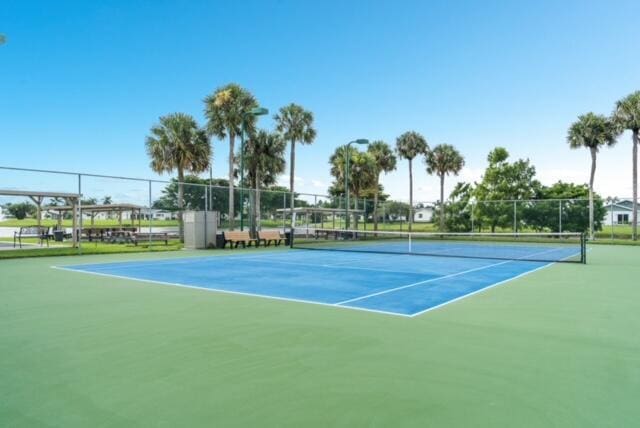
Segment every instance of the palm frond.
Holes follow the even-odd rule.
[[[399,156],[410,161],[420,154],[425,154],[429,148],[426,140],[420,133],[413,131],[409,131],[398,137],[396,141],[396,150]]]

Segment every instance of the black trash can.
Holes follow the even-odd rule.
[[[64,230],[55,230],[54,232],[53,230],[54,240],[56,242],[63,242],[65,233]]]
[[[292,245],[291,244],[291,231],[286,231],[284,232],[285,240],[285,244],[288,246]]]
[[[216,236],[216,248],[222,249],[223,247],[224,249],[224,234],[222,233],[217,233]]]

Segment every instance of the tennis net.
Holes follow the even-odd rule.
[[[303,228],[292,230],[291,248],[306,249],[399,254],[508,260],[518,260],[544,262],[565,262],[586,263],[586,240],[584,234],[576,233],[433,233],[343,230]]]

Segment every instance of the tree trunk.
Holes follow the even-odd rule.
[[[229,222],[229,230],[234,230],[234,220],[235,218],[234,207],[234,155],[235,135],[231,132],[229,135],[229,160],[228,158],[229,166],[228,178],[229,184],[229,204],[228,208]]]
[[[374,230],[377,231],[378,229],[378,207],[379,187],[379,174],[376,180],[374,192],[374,208],[373,212],[374,220]]]
[[[633,140],[633,168],[632,172],[633,178],[633,189],[632,214],[633,218],[632,229],[632,238],[634,241],[637,240],[638,214],[638,209],[637,204],[638,200],[638,196],[637,192],[638,188],[637,180],[638,156],[638,148],[640,136],[640,130],[635,129],[637,130],[633,130],[632,138]]]
[[[184,243],[184,228],[183,219],[184,197],[184,172],[182,168],[178,168],[178,212],[179,232],[180,242]]]
[[[445,178],[444,174],[441,174],[440,177],[440,231],[444,233],[445,220],[444,215],[445,217],[444,206],[444,182]]]
[[[291,214],[291,218],[293,218],[293,214],[295,206],[294,188],[295,172],[295,140],[291,140],[290,145],[291,145],[290,158],[290,200]]]
[[[591,169],[589,187],[589,235],[591,241],[594,237],[594,207],[593,194],[594,182],[596,167],[596,159],[597,153],[596,148],[590,148],[591,156]]]
[[[409,159],[409,188],[410,192],[409,205],[409,210],[408,229],[410,233],[412,231],[413,215],[413,188],[412,165],[412,159]]]

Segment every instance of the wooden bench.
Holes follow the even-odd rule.
[[[49,247],[49,241],[52,237],[49,231],[50,227],[36,226],[24,226],[20,227],[18,231],[14,231],[14,235],[13,246],[15,248],[17,243],[19,244],[19,248],[22,248],[22,238],[35,238],[39,239],[40,246],[45,242]]]
[[[134,245],[138,246],[138,243],[143,243],[153,241],[157,241],[164,242],[167,246],[170,239],[177,238],[177,234],[171,234],[167,232],[156,232],[152,233],[134,233],[132,238]]]
[[[229,243],[230,248],[234,248],[234,243],[236,249],[241,242],[244,249],[247,246],[251,246],[252,242],[257,248],[258,244],[258,240],[251,238],[248,231],[223,231],[224,243],[223,248]]]
[[[260,242],[264,242],[264,246],[267,247],[273,242],[275,246],[279,246],[284,239],[280,234],[280,232],[276,230],[270,231],[258,231],[258,247]]]

